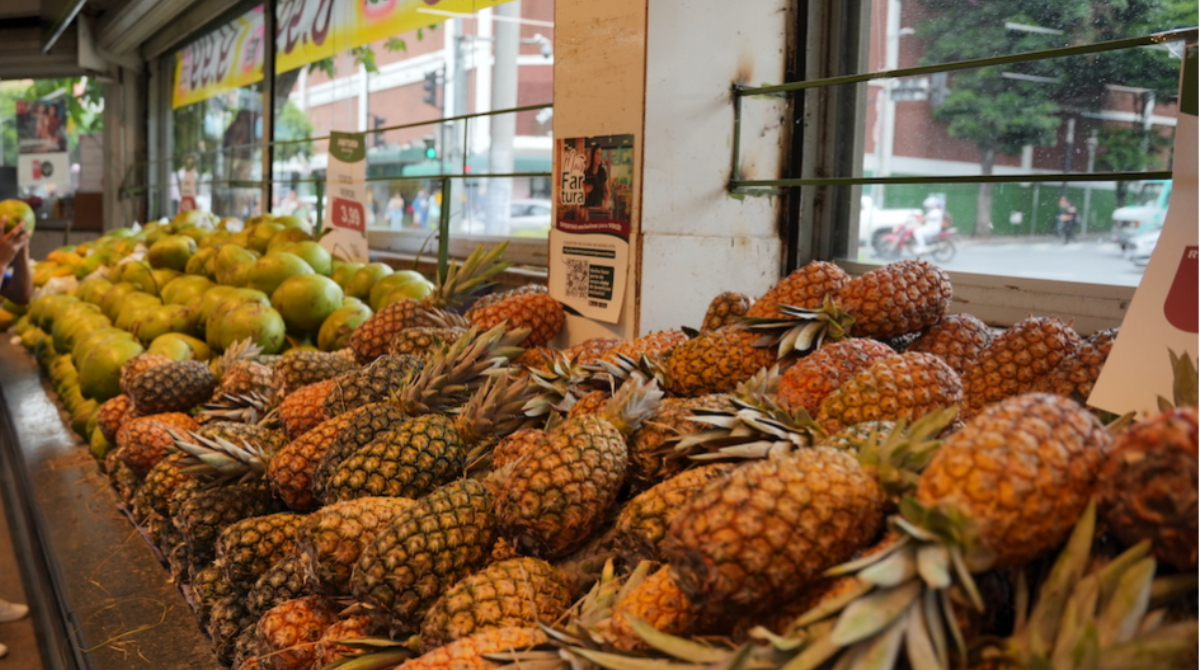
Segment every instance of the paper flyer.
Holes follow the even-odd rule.
[[[366,233],[365,190],[366,163],[365,136],[361,133],[332,132],[330,138],[329,162],[327,168],[327,188],[328,206],[324,224],[328,232],[321,237],[321,243],[336,257],[355,262],[369,263]]]
[[[1161,235],[1127,311],[1118,337],[1088,400],[1089,405],[1120,415],[1131,411],[1141,414],[1156,411],[1158,396],[1171,400],[1173,379],[1168,349],[1181,356],[1186,352],[1196,362],[1198,351],[1198,244],[1197,149],[1198,141],[1196,49],[1193,45],[1188,51],[1181,87],[1180,110],[1176,127],[1172,193]]]
[[[549,291],[552,296],[576,313],[595,320],[616,324],[620,319],[628,271],[632,211],[634,135],[616,135],[585,138],[561,139],[557,141],[557,168],[558,184],[554,226],[550,233]]]
[[[52,186],[58,192],[70,191],[71,178],[67,139],[67,123],[66,103],[64,99],[30,101],[18,100],[15,104],[18,153],[18,185],[23,188]]]

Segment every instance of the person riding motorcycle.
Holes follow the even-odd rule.
[[[945,215],[943,202],[935,195],[931,194],[924,200],[923,205],[925,212],[922,218],[923,223],[914,233],[914,240],[916,245],[912,251],[915,255],[931,252],[930,244],[936,242],[942,229]]]

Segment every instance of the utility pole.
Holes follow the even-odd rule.
[[[1086,145],[1088,154],[1087,165],[1087,172],[1091,174],[1094,170],[1095,155],[1098,145],[1098,130],[1092,129],[1086,140]],[[1090,212],[1090,204],[1092,193],[1092,182],[1087,182],[1085,186],[1085,191],[1083,209],[1083,219],[1081,231],[1083,235],[1087,233]]]

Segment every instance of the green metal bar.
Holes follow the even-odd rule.
[[[740,174],[739,168],[740,156],[740,143],[742,116],[742,97],[738,92],[738,87],[735,83],[733,87],[734,123],[734,127],[732,143],[732,157],[730,177],[730,188],[734,188],[732,184],[736,183]]]
[[[813,88],[859,83],[873,80],[895,78],[951,71],[1091,54],[1121,49],[1154,45],[1183,40],[1194,41],[1200,33],[1196,26],[1141,36],[1077,46],[1066,47],[947,63],[851,75],[847,75],[758,87],[734,86],[735,99],[742,96],[772,95]]]
[[[1127,172],[1038,174],[951,176],[869,177],[819,178],[805,178],[766,180],[742,180],[732,182],[731,187],[738,190],[752,188],[787,188],[805,186],[832,186],[886,184],[956,184],[1032,182],[1037,183],[1159,180],[1173,178],[1171,171]]]
[[[447,277],[449,262],[449,239],[451,191],[452,180],[445,175],[442,179],[442,199],[439,222],[438,241],[438,265],[437,269],[439,280],[439,286]]]
[[[398,181],[422,181],[434,179],[514,178],[519,177],[549,177],[553,174],[549,172],[517,172],[515,173],[462,174],[443,174],[419,176],[389,176],[364,178],[363,182]],[[249,188],[262,186],[267,181],[221,180],[202,181],[200,185],[215,186],[229,186]],[[325,181],[318,179],[298,179],[296,180],[288,180],[288,183],[308,183],[324,185]]]

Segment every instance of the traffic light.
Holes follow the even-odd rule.
[[[437,158],[437,152],[435,144],[435,138],[428,136],[423,138],[426,147],[425,151],[425,155],[428,160],[433,160]]]
[[[423,84],[424,95],[422,101],[432,106],[437,107],[437,89],[438,71],[427,72]]]

